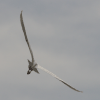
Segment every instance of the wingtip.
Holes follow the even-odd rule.
[[[23,11],[22,9],[21,13],[21,15]]]
[[[82,91],[77,91],[82,93],[84,92]]]

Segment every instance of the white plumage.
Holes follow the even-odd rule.
[[[25,28],[22,15],[22,11],[21,10],[20,19],[20,20],[23,32],[24,32],[25,39],[27,43],[32,59],[32,62],[28,60],[29,64],[28,68],[29,66],[29,69],[27,73],[28,74],[32,73],[30,72],[34,70],[35,72],[39,73],[37,69],[38,68],[46,72],[54,77],[66,85],[70,88],[78,92],[83,92],[81,91],[80,91],[74,88],[65,82],[54,74],[46,69],[42,67],[36,63],[35,62],[33,55],[32,49],[31,48],[27,37]]]

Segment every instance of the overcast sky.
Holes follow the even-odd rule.
[[[0,0],[0,100],[100,100],[100,0]],[[54,73],[59,77],[72,86],[84,93],[79,93],[73,90],[66,86],[62,83],[46,73],[39,69],[40,74],[33,72],[29,75],[27,75],[28,63],[27,59],[31,60],[30,52],[24,38],[24,35],[20,23],[20,15],[22,9],[23,11],[23,16],[24,22],[26,29],[27,34],[35,59],[38,64]]]

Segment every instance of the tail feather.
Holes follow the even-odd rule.
[[[33,69],[35,72],[39,74],[39,70],[38,72],[37,68],[34,67]]]

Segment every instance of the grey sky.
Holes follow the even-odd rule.
[[[53,100],[67,100],[65,99],[74,100],[100,100],[100,69],[100,28],[99,29],[100,23],[100,0],[7,0],[0,0],[0,59],[0,100]],[[59,77],[72,86],[79,90],[83,90],[83,93],[78,93],[72,90],[54,78],[43,71],[39,70],[40,74],[35,73],[33,72],[29,75],[27,75],[28,65],[27,59],[31,60],[31,56],[26,43],[24,37],[20,23],[20,14],[22,9],[23,11],[23,17],[26,29],[27,34],[36,62],[40,64],[40,65],[54,73]]]

